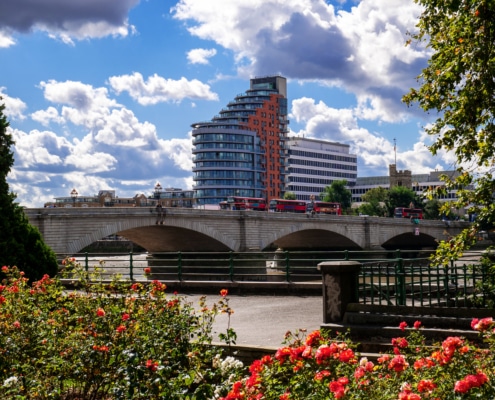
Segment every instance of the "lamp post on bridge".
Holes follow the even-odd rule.
[[[76,189],[74,187],[70,193],[70,195],[73,201],[73,207],[75,207],[76,199],[78,197],[78,193]]]
[[[154,195],[155,199],[159,200],[161,197],[162,187],[159,182],[157,182],[154,188]]]

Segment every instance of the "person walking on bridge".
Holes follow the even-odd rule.
[[[162,206],[161,202],[158,202],[156,206],[156,210],[157,214],[156,224],[163,224],[164,216],[164,210]]]

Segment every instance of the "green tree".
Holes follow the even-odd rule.
[[[387,207],[390,215],[393,215],[394,209],[397,207],[408,207],[412,205],[416,208],[421,208],[421,202],[420,200],[412,189],[402,186],[396,186],[389,189],[387,199]]]
[[[331,186],[327,186],[320,196],[323,201],[332,202],[339,202],[344,210],[350,208],[351,204],[352,194],[350,190],[346,188],[347,182],[346,180],[337,180],[332,182]]]
[[[8,131],[9,123],[4,113],[5,106],[0,103],[0,211],[2,216],[0,220],[0,266],[17,266],[29,278],[35,280],[41,278],[44,274],[55,275],[58,268],[55,254],[44,242],[39,231],[30,224],[21,206],[15,203],[15,194],[10,191],[7,181],[7,176],[13,166],[14,160],[12,149],[14,142],[12,136]]]
[[[473,185],[474,190],[458,190],[458,206],[473,205],[469,211],[477,213],[477,220],[467,229],[447,243],[441,243],[437,253],[437,262],[446,263],[451,257],[456,257],[476,242],[477,232],[482,224],[494,225],[495,219],[495,205],[493,201],[495,182],[493,177],[495,134],[495,2],[486,0],[414,0],[424,8],[417,25],[418,31],[411,36],[411,41],[426,45],[432,53],[427,66],[418,77],[419,88],[411,90],[403,99],[408,105],[417,104],[426,112],[436,116],[436,120],[425,128],[426,132],[435,139],[429,150],[435,155],[441,151],[452,152],[455,156],[460,176],[453,181],[444,176],[447,187]],[[445,212],[453,204],[444,204]],[[430,194],[433,199],[435,194],[434,189]]]
[[[436,219],[440,219],[440,215],[441,215],[440,211],[441,205],[440,201],[437,199],[432,199],[430,200],[429,200],[425,203],[423,216],[425,219],[429,219],[431,220]]]
[[[296,200],[296,196],[295,193],[289,191],[284,193],[284,197],[283,198],[287,200]]]
[[[371,203],[374,202],[378,203],[381,202],[386,202],[388,195],[388,190],[382,187],[377,187],[369,190],[364,194],[361,197],[362,201]]]
[[[388,211],[386,206],[386,202],[388,194],[388,190],[382,187],[376,187],[378,188],[373,188],[367,191],[361,198],[364,204],[360,205],[358,209],[358,213],[366,215],[375,216],[384,216],[388,215]]]

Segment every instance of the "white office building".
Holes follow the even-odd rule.
[[[353,186],[357,178],[357,156],[350,153],[350,145],[301,137],[289,137],[288,143],[289,151],[289,172],[287,176],[285,188],[286,192],[293,192],[298,200],[304,200],[309,201],[311,195],[319,196],[323,192],[326,187],[331,185],[335,180],[346,180],[349,186]]]

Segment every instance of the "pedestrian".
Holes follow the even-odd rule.
[[[158,202],[156,206],[156,210],[157,214],[156,224],[163,224],[163,208],[161,204],[161,202]]]

